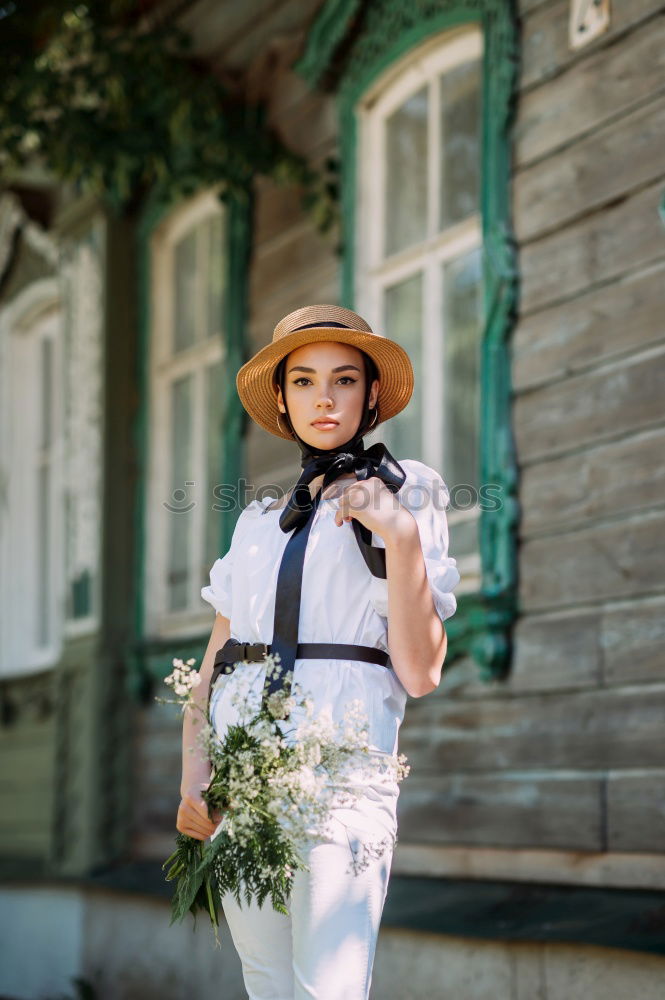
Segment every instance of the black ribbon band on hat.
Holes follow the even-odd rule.
[[[324,322],[315,322],[310,324],[306,324],[295,328],[291,332],[295,332],[303,329],[323,327],[331,327],[345,329],[353,329],[353,328],[341,323],[330,321]]]

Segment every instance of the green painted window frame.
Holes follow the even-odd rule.
[[[311,86],[336,92],[340,130],[342,251],[340,303],[352,309],[354,304],[357,121],[354,108],[366,90],[385,69],[436,33],[476,22],[483,31],[483,91],[481,216],[483,236],[484,319],[481,355],[481,403],[480,482],[497,488],[502,504],[497,511],[481,510],[479,528],[481,583],[479,591],[459,595],[457,614],[446,623],[448,638],[447,662],[469,655],[478,665],[481,679],[488,682],[507,676],[512,658],[512,632],[518,612],[517,571],[517,537],[519,517],[518,472],[511,417],[510,339],[518,308],[517,254],[510,213],[512,136],[518,77],[518,21],[514,0],[429,0],[408,4],[395,0],[327,0],[311,27],[303,54],[294,68]]]
[[[135,584],[133,638],[127,658],[129,691],[138,701],[147,701],[155,684],[171,671],[173,656],[202,660],[209,636],[197,634],[179,638],[147,636],[145,632],[146,540],[146,514],[149,441],[150,387],[149,354],[151,319],[151,262],[150,243],[153,232],[166,216],[183,204],[181,199],[165,199],[154,196],[148,199],[137,223],[138,289],[139,314],[138,318],[137,383],[139,390],[139,404],[135,425],[135,450],[138,466],[137,491],[134,519],[135,559],[133,578]],[[245,439],[247,419],[236,391],[235,374],[244,361],[246,353],[247,306],[254,194],[248,190],[244,199],[231,196],[223,200],[227,214],[226,239],[226,298],[222,327],[226,332],[226,362],[225,373],[222,452],[219,463],[223,483],[237,483],[245,466]],[[235,509],[221,517],[220,552],[228,550],[239,511]]]

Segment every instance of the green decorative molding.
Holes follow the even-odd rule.
[[[322,84],[337,93],[341,152],[342,244],[341,303],[352,308],[354,302],[357,132],[356,105],[366,90],[386,68],[436,34],[469,23],[479,23],[484,34],[484,54],[481,205],[484,249],[484,331],[482,340],[480,482],[498,488],[501,504],[499,511],[481,511],[479,537],[482,571],[480,592],[460,595],[457,614],[445,625],[449,638],[447,662],[468,654],[479,664],[481,679],[489,681],[506,675],[512,658],[512,627],[517,614],[517,527],[519,519],[518,474],[511,419],[510,339],[518,305],[518,276],[510,210],[511,198],[511,136],[515,105],[519,55],[517,17],[514,0],[420,0],[407,4],[394,0],[331,0],[323,6],[311,29],[305,50],[295,69],[313,86]]]
[[[209,635],[165,640],[145,635],[145,605],[146,503],[149,438],[149,386],[150,286],[150,237],[155,228],[178,203],[162,201],[158,196],[147,201],[137,230],[139,265],[139,345],[137,353],[137,380],[139,399],[134,432],[134,445],[137,462],[137,493],[134,511],[135,563],[133,577],[135,587],[133,637],[126,652],[127,678],[132,696],[143,703],[152,696],[154,684],[171,671],[173,656],[202,660]],[[246,358],[245,330],[246,326],[248,277],[254,195],[248,190],[245,197],[220,197],[227,210],[226,249],[226,286],[228,290],[222,327],[226,332],[226,363],[220,391],[223,395],[223,428],[220,474],[222,483],[237,483],[244,466],[244,437],[247,418],[236,391],[235,374]],[[221,518],[220,553],[228,549],[239,511],[235,509]]]
[[[356,12],[363,6],[362,0],[329,0],[321,9],[310,30],[305,50],[299,61],[295,63],[293,68],[313,87],[319,86],[329,68],[336,50],[350,32]]]

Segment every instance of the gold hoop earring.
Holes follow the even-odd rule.
[[[378,421],[378,409],[375,405],[374,410],[374,421],[368,426],[368,430],[369,430],[373,429],[376,425]]]

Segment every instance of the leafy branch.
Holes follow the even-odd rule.
[[[152,20],[141,12],[146,4],[133,0],[87,0],[83,3],[61,3],[9,2],[0,9],[0,59],[3,65],[3,99],[0,109],[0,178],[6,183],[15,172],[38,162],[63,180],[73,182],[82,193],[92,193],[104,199],[112,210],[122,214],[155,188],[159,197],[170,198],[192,194],[203,186],[221,185],[220,198],[245,198],[255,175],[264,175],[281,184],[301,184],[303,203],[322,232],[330,228],[338,217],[338,163],[329,156],[321,171],[313,169],[302,156],[287,148],[275,132],[265,124],[263,105],[246,103],[215,76],[208,65],[193,56],[191,38],[172,22]]]

